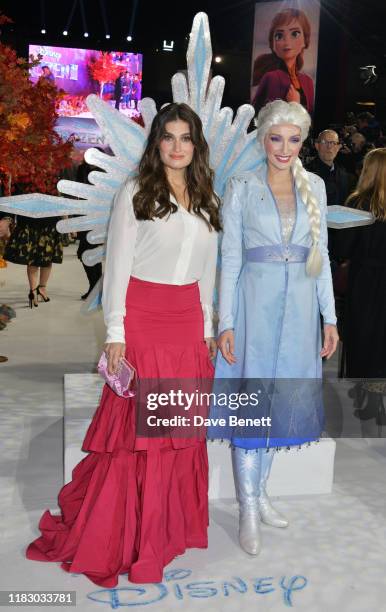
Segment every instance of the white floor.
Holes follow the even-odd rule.
[[[0,353],[9,356],[9,362],[0,366],[0,463],[1,507],[0,590],[75,590],[77,597],[77,608],[86,611],[146,606],[148,610],[188,610],[225,611],[252,610],[277,611],[290,607],[309,612],[386,612],[386,601],[383,587],[386,568],[386,538],[385,521],[386,499],[386,440],[338,439],[333,494],[283,497],[276,500],[276,506],[290,519],[290,527],[285,531],[262,526],[263,550],[257,558],[247,557],[237,545],[237,511],[232,500],[213,503],[211,509],[210,541],[208,550],[191,550],[171,564],[161,585],[147,585],[140,589],[121,576],[118,589],[100,589],[82,576],[65,574],[58,565],[27,561],[24,557],[25,546],[38,535],[37,523],[45,508],[56,508],[56,497],[63,481],[63,377],[65,373],[92,372],[102,347],[104,331],[100,313],[85,316],[80,313],[80,294],[87,289],[87,282],[72,245],[65,250],[64,265],[55,267],[49,289],[52,301],[32,310],[27,307],[27,292],[24,267],[11,265],[5,270],[0,270],[0,303],[5,302],[17,308],[17,318],[0,335]],[[12,610],[16,606],[5,606],[3,610]],[[40,606],[43,611],[57,608]]]

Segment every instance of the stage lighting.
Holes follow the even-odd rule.
[[[110,39],[110,34],[106,34],[105,37],[106,39]]]
[[[217,63],[221,63],[222,61],[222,57],[218,56],[217,55],[214,59],[215,62]]]
[[[130,35],[127,36],[127,41],[131,42],[132,40],[132,36]]]
[[[46,29],[41,29],[41,33],[44,34],[46,34]]]
[[[66,30],[63,31],[63,36],[67,36],[68,35],[68,31]]]
[[[89,36],[88,32],[85,32],[84,34],[84,38],[85,36],[86,38]]]
[[[165,40],[163,42],[163,50],[166,51],[172,52],[174,47],[174,41],[171,41],[169,42]]]

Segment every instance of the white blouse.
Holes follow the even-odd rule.
[[[171,194],[171,200],[179,207],[176,213],[152,220],[136,220],[132,200],[135,190],[134,181],[126,181],[115,197],[108,232],[102,301],[105,323],[107,327],[107,342],[125,342],[124,325],[123,320],[126,313],[125,302],[127,287],[131,275],[145,281],[177,285],[184,285],[198,281],[204,318],[204,338],[213,337],[213,296],[216,270],[218,243],[218,234],[213,228],[211,232],[204,220],[179,205]]]

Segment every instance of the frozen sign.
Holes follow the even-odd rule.
[[[31,69],[30,77],[35,83],[40,79],[47,80],[65,92],[58,104],[58,114],[63,117],[92,118],[85,101],[87,96],[92,93],[96,94],[116,108],[131,117],[139,117],[138,103],[142,95],[142,54],[123,52],[104,52],[96,50],[67,48],[38,45],[29,45],[29,56],[41,58],[39,64]]]

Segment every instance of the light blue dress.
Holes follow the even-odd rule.
[[[327,244],[326,207],[326,194],[323,179],[308,172],[311,188],[320,205],[321,215],[321,235],[319,247],[323,258],[323,267],[318,279],[306,275],[306,260],[312,242],[307,211],[295,186],[296,204],[295,221],[289,243],[283,242],[281,220],[277,205],[267,182],[267,165],[263,162],[257,170],[233,177],[228,183],[222,211],[224,232],[222,242],[219,320],[219,332],[234,328],[236,364],[229,365],[219,352],[217,356],[214,391],[220,393],[226,389],[230,392],[256,392],[260,401],[257,407],[250,403],[237,410],[211,405],[211,418],[220,418],[231,412],[242,417],[271,417],[270,426],[241,428],[212,426],[208,432],[210,438],[230,438],[235,446],[246,448],[288,446],[318,439],[325,423],[321,391],[322,361],[320,356],[321,344],[321,314],[325,323],[336,324],[333,289]]]

